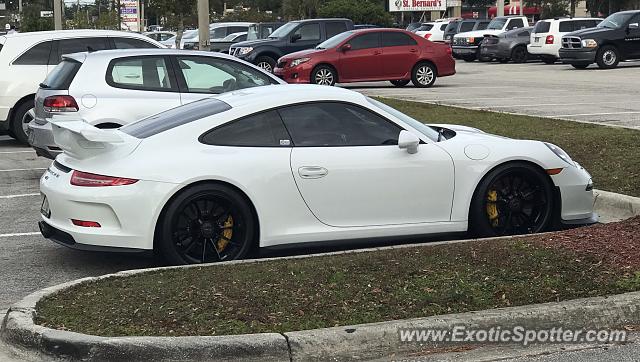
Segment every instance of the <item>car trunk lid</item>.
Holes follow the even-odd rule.
[[[64,56],[60,64],[58,64],[40,85],[35,97],[35,122],[42,125],[46,123],[46,119],[56,115],[69,114],[71,110],[65,110],[61,109],[53,111],[49,111],[45,110],[44,103],[47,98],[57,96],[69,96],[69,88],[79,70],[82,65],[85,58],[80,54],[76,55]]]

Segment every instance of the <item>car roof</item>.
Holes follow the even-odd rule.
[[[301,23],[319,21],[347,21],[351,22],[351,20],[346,18],[317,18],[313,19],[305,19],[290,21],[293,23]]]
[[[319,85],[301,84],[291,84],[287,85],[276,85],[247,88],[222,94],[214,97],[228,104],[233,108],[249,108],[253,110],[259,110],[299,103],[322,101],[328,101],[347,102],[359,104],[366,102],[365,96],[357,92],[338,87],[332,87]]]
[[[141,34],[123,31],[107,30],[83,29],[79,30],[67,30],[45,31],[18,33],[4,35],[8,38],[34,38],[50,39],[48,38],[57,39],[68,38],[76,36],[82,37],[85,36],[118,36],[141,37],[145,37]]]
[[[110,59],[124,57],[129,57],[153,55],[194,55],[216,57],[234,60],[238,60],[238,58],[222,53],[206,51],[187,50],[163,48],[143,48],[139,49],[116,49],[102,50],[91,52],[83,52],[63,55],[64,58],[73,59],[82,62],[89,58],[94,59],[102,58],[105,59]]]

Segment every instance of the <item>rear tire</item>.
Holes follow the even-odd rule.
[[[10,134],[21,143],[28,144],[28,138],[26,130],[29,122],[34,119],[34,99],[30,99],[22,103],[15,109],[10,125]]]
[[[596,61],[599,68],[604,69],[611,69],[616,68],[620,60],[620,55],[616,47],[608,45],[599,49],[596,55]]]
[[[268,56],[258,56],[255,60],[255,64],[260,68],[270,73],[273,73],[273,69],[274,69],[276,64],[276,60]]]
[[[513,162],[499,166],[487,174],[479,184],[474,195],[469,212],[471,230],[477,235],[483,237],[535,233],[547,230],[553,222],[554,212],[553,186],[548,176],[540,169],[530,164],[522,162]]]
[[[514,48],[511,53],[511,60],[515,63],[522,64],[520,63],[525,63],[528,59],[528,53],[525,46],[519,45]]]
[[[411,80],[391,80],[390,83],[397,87],[403,87],[407,85],[410,81]]]
[[[418,64],[413,68],[412,73],[412,82],[415,87],[423,88],[427,88],[432,86],[435,82],[437,77],[437,71],[434,65],[430,63],[423,62]]]
[[[578,64],[570,64],[576,69],[581,69],[579,70],[585,69],[591,64],[584,64],[580,63]]]

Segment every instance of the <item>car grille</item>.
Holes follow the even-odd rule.
[[[236,54],[238,50],[238,48],[230,48],[229,50],[229,54],[233,56],[236,56]]]
[[[460,45],[465,46],[463,45],[468,45],[467,38],[463,37],[454,37],[453,45]]]
[[[286,66],[287,62],[285,61],[281,61],[277,63],[277,67],[280,68],[284,68]]]
[[[582,47],[581,43],[581,39],[577,37],[563,37],[562,40],[562,48],[568,48],[566,49],[573,48],[580,48]]]

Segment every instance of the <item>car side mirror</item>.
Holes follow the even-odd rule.
[[[344,44],[343,46],[342,44],[341,50],[344,52],[351,50],[352,48],[351,44]]]
[[[301,39],[301,35],[299,34],[295,34],[293,35],[292,35],[290,39],[291,43],[295,43],[297,41]]]
[[[406,149],[409,154],[414,154],[418,152],[418,146],[421,140],[414,134],[405,130],[402,130],[399,135],[398,142],[398,147],[401,149]]]
[[[640,27],[639,24],[640,23],[630,23],[628,26],[629,29],[638,29]]]

